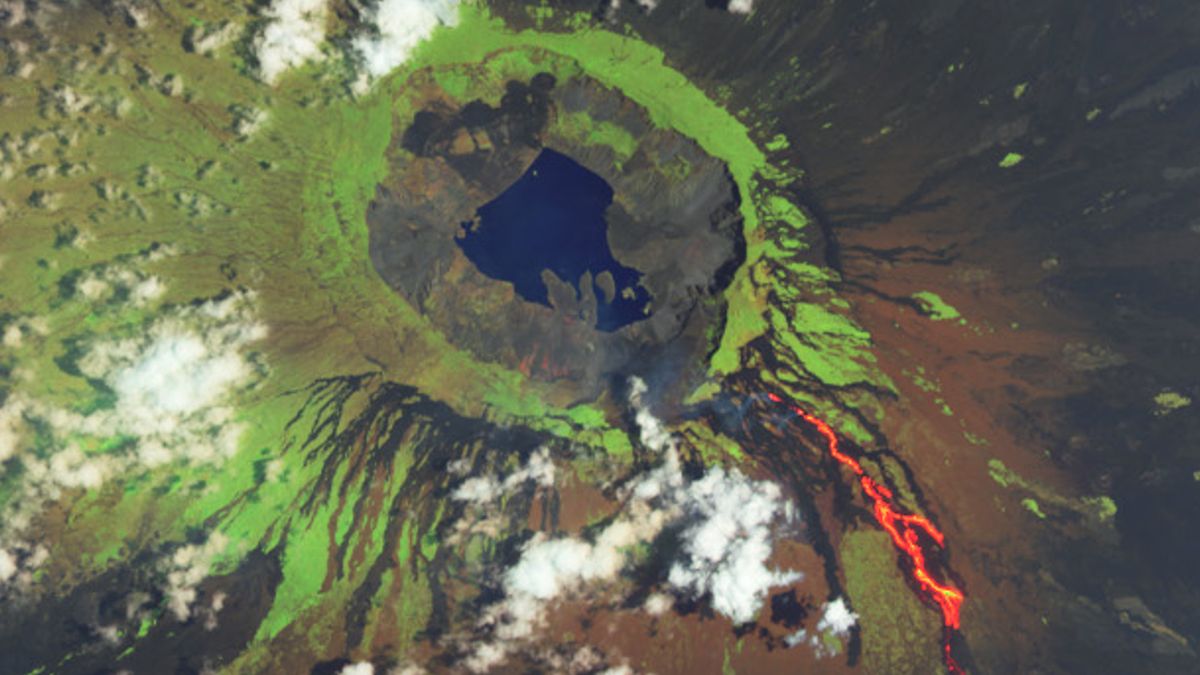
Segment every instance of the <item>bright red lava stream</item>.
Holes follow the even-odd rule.
[[[954,675],[958,675],[964,672],[951,653],[950,636],[960,628],[960,608],[964,600],[964,594],[956,588],[937,582],[929,572],[925,548],[917,532],[922,532],[940,547],[944,547],[945,538],[942,532],[923,516],[903,513],[896,508],[894,495],[888,487],[877,482],[866,473],[858,461],[840,450],[837,435],[829,425],[821,419],[794,405],[787,403],[779,396],[768,392],[767,397],[774,402],[786,405],[817,430],[825,438],[830,455],[857,476],[864,493],[872,502],[874,518],[890,536],[896,548],[906,555],[911,565],[910,573],[924,595],[939,607],[944,625],[943,656],[946,667]]]

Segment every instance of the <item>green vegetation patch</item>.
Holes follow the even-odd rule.
[[[1023,161],[1024,157],[1022,154],[1014,152],[1008,152],[1000,161],[997,165],[1001,168],[1010,168],[1015,166]]]
[[[961,319],[961,315],[956,308],[951,305],[941,298],[938,294],[931,291],[920,291],[912,295],[913,299],[917,301],[925,315],[936,321]]]
[[[864,671],[872,673],[933,673],[942,670],[938,637],[941,633],[940,619],[936,613],[923,606],[906,584],[897,570],[891,540],[881,531],[860,530],[846,533],[839,550],[846,581],[846,587],[853,609],[860,617]]]

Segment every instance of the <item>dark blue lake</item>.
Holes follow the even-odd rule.
[[[605,180],[565,155],[545,148],[522,177],[495,199],[477,210],[477,223],[463,223],[463,231],[456,241],[466,256],[487,277],[512,283],[518,295],[528,301],[550,306],[548,290],[541,278],[541,271],[548,270],[575,288],[577,300],[580,296],[580,280],[584,272],[590,272],[593,279],[607,270],[615,281],[615,292],[609,303],[599,287],[593,289],[597,302],[596,328],[603,331],[613,331],[650,315],[645,311],[650,299],[649,293],[638,283],[643,273],[618,263],[609,247],[604,212],[612,202],[613,190]]]

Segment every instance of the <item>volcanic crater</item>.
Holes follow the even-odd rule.
[[[559,80],[546,71],[525,81],[509,79],[495,104],[476,99],[457,107],[444,97],[426,96],[424,107],[407,119],[398,119],[387,178],[379,184],[367,214],[371,261],[388,285],[422,312],[437,329],[478,357],[513,367],[533,377],[577,385],[579,396],[595,394],[607,374],[650,363],[701,363],[725,313],[720,294],[745,256],[738,191],[724,163],[706,154],[695,142],[670,129],[657,128],[642,109],[619,92],[579,74]],[[549,302],[530,302],[509,282],[487,276],[463,253],[462,238],[482,209],[518,182],[546,149],[570,158],[612,187],[612,201],[604,212],[608,249],[620,265],[641,273],[636,285],[617,286],[608,272],[563,278],[548,268],[539,271]],[[648,298],[643,319],[605,328],[596,324],[597,311],[621,292]]]

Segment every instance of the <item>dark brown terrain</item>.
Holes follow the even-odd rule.
[[[1195,405],[1162,405],[1200,396],[1200,143],[1200,7],[1190,2],[964,2],[952,0],[894,4],[761,1],[748,19],[734,18],[709,3],[663,0],[653,12],[621,14],[645,39],[664,48],[669,62],[711,92],[728,87],[731,111],[746,105],[792,141],[784,153],[806,169],[807,179],[794,193],[821,226],[825,262],[842,274],[840,288],[873,336],[882,367],[900,384],[902,397],[890,403],[883,429],[938,512],[967,591],[964,626],[975,672],[1200,672],[1193,646],[1200,637],[1200,545],[1195,523],[1200,513],[1200,416]],[[926,320],[911,295],[931,290],[959,310],[966,322]],[[1024,480],[1004,487],[988,473],[993,458]],[[1118,509],[1110,520],[1098,516],[1097,495],[1109,495]],[[1010,152],[1022,156],[1016,165],[999,166]],[[576,9],[592,9],[595,2],[563,2]],[[1020,504],[1034,499],[1044,519]]]

